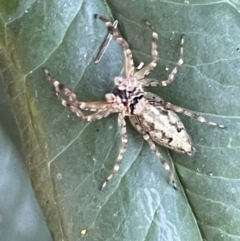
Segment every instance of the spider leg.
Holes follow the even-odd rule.
[[[148,92],[146,92],[146,97],[149,101],[149,103],[153,105],[157,108],[158,108],[158,106],[164,107],[177,113],[181,113],[194,119],[202,123],[204,123],[221,128],[227,128],[223,125],[221,125],[214,122],[210,121],[203,117],[193,112],[181,107],[175,105],[165,101],[160,97],[155,94]]]
[[[151,62],[152,63],[150,63],[134,74],[134,78],[135,77],[139,80],[143,79],[145,75],[148,75],[156,66],[159,59],[159,57],[157,49],[157,45],[158,35],[154,30],[153,26],[151,24],[147,19],[145,22],[148,27],[152,30],[152,47],[151,51],[152,57],[153,58]]]
[[[136,127],[138,131],[142,134],[145,141],[147,141],[150,147],[154,152],[159,159],[161,163],[167,172],[169,173],[170,179],[171,184],[176,191],[178,189],[177,186],[173,173],[170,168],[170,167],[161,154],[157,148],[154,142],[151,138],[149,134],[143,130],[139,121],[138,122],[138,118],[135,118],[136,123],[135,124]]]
[[[99,50],[95,58],[94,62],[95,62],[97,65],[98,61],[99,63],[106,50],[112,38],[112,34],[110,33],[108,33]],[[116,29],[118,24],[118,20],[115,20],[113,23],[113,27]]]
[[[55,79],[46,68],[43,68],[43,70],[45,73],[49,82],[51,82],[55,88],[56,93],[58,96],[61,92],[62,93],[66,96],[69,97],[70,102],[71,101],[75,101],[76,99],[76,94],[65,86]]]
[[[96,111],[97,110],[106,110],[108,107],[109,109],[109,103],[106,101],[90,102],[86,102],[78,101],[75,93],[69,89],[63,84],[58,81],[55,78],[54,79],[46,68],[43,68],[48,80],[52,83],[55,88],[56,94],[60,100],[60,101],[64,100],[62,96],[61,95],[67,96],[69,100],[71,105],[84,110]]]
[[[126,41],[114,27],[110,21],[106,18],[98,14],[95,14],[94,17],[99,19],[103,21],[106,25],[110,34],[112,34],[113,37],[115,41],[123,47],[124,54],[125,58],[125,62],[124,66],[125,76],[128,77],[132,76],[133,75],[135,70],[133,60],[132,53],[127,42]]]
[[[192,118],[202,123],[205,123],[209,125],[216,126],[220,128],[227,128],[223,125],[219,124],[212,121],[210,121],[203,117],[193,112],[178,106],[172,104],[168,102],[165,102],[163,105],[168,109],[172,110],[177,113],[183,113],[183,114]]]
[[[94,113],[90,115],[86,115],[78,108],[65,100],[61,98],[60,99],[60,100],[63,106],[68,108],[73,112],[80,118],[89,121],[93,121],[101,119],[106,117],[113,112],[110,112],[112,111],[105,109],[107,110],[99,110]]]
[[[184,35],[181,36],[180,53],[180,57],[177,63],[177,64],[169,75],[167,80],[160,81],[155,79],[146,79],[140,80],[144,86],[166,86],[170,84],[171,84],[174,79],[175,76],[178,71],[178,70],[183,63],[184,63],[183,58],[183,49],[184,39]]]
[[[120,167],[121,161],[126,150],[127,144],[127,136],[126,123],[124,119],[123,115],[119,114],[118,120],[118,124],[120,132],[121,138],[121,147],[116,161],[112,170],[110,174],[104,182],[100,189],[101,190],[103,190],[106,186],[108,182],[118,171]]]

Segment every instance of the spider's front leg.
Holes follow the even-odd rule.
[[[95,62],[97,65],[98,61],[99,63],[106,50],[107,49],[110,42],[112,38],[112,34],[108,32],[107,37],[106,35],[105,39],[102,44],[95,58],[94,62]],[[118,24],[118,20],[116,20],[113,22],[113,26],[115,30],[116,29]]]
[[[184,63],[183,58],[183,51],[184,39],[185,35],[183,35],[181,36],[180,53],[180,57],[177,64],[169,75],[167,80],[160,81],[155,79],[142,79],[141,81],[144,86],[166,86],[170,84],[171,84],[174,79],[175,76],[178,71],[178,70],[183,63]]]
[[[99,19],[103,21],[106,25],[110,34],[112,34],[113,37],[115,41],[123,47],[123,48],[125,59],[124,69],[125,73],[125,77],[129,77],[133,75],[135,70],[134,65],[132,54],[132,53],[127,42],[114,27],[110,21],[106,18],[98,14],[95,14],[94,17]]]
[[[127,144],[127,136],[126,123],[124,119],[124,117],[120,112],[118,118],[118,123],[121,139],[121,148],[120,148],[118,156],[113,168],[110,174],[107,178],[106,180],[101,187],[100,191],[101,190],[103,190],[106,186],[108,182],[118,171],[120,167],[121,161],[126,150]]]
[[[75,106],[70,103],[66,101],[60,97],[61,98],[59,98],[63,106],[68,108],[73,112],[80,118],[89,121],[93,121],[101,119],[106,117],[110,114],[113,113],[107,109],[105,110],[99,110],[94,113],[89,115],[85,115],[80,109],[75,107]]]
[[[48,70],[49,69],[43,68],[43,70],[45,73],[49,82],[51,82],[55,88],[56,94],[58,96],[62,93],[69,98],[70,101],[72,102],[76,101],[76,94],[72,91],[62,84],[52,76]]]
[[[77,100],[76,95],[76,94],[61,83],[51,76],[51,75],[48,70],[44,68],[44,71],[49,81],[54,85],[58,98],[63,106],[68,108],[73,112],[79,117],[85,120],[90,121],[98,120],[105,117],[114,112],[118,112],[111,107],[111,104],[106,101],[90,102],[82,102]],[[80,109],[84,110],[95,111],[97,111],[96,112],[90,115],[85,115]],[[69,102],[63,98],[63,96],[68,97]]]
[[[151,63],[150,63],[134,74],[134,78],[135,77],[142,82],[142,80],[144,77],[144,76],[149,74],[156,66],[158,61],[159,61],[159,57],[157,49],[157,45],[158,35],[154,30],[153,26],[151,24],[148,20],[145,20],[146,25],[152,30],[152,50],[151,48],[152,59]]]

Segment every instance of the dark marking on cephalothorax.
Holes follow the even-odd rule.
[[[136,107],[136,106],[140,99],[141,99],[145,96],[141,95],[136,97],[131,101],[132,103],[128,106],[130,106],[131,112],[132,115],[134,111],[134,110]]]
[[[113,91],[113,93],[115,96],[119,96],[122,102],[126,107],[127,104],[127,98],[128,100],[127,91],[125,90],[120,90],[117,88],[116,87]]]
[[[141,92],[136,94],[134,91],[120,90],[117,88],[116,88],[113,90],[113,94],[116,96],[120,97],[121,101],[124,105],[125,106],[129,106],[130,110],[131,110],[131,114],[133,114],[134,110],[140,99],[142,99],[144,96],[143,92],[142,94]]]

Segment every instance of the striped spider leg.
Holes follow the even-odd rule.
[[[100,62],[107,49],[110,42],[112,38],[113,37],[111,33],[108,32],[108,33],[105,38],[101,45],[95,58],[94,61],[96,64]],[[144,65],[143,61],[142,63],[141,61],[140,63],[136,68],[136,70],[140,70]],[[114,29],[116,29],[118,25],[118,20],[115,20],[112,25],[113,25]]]
[[[134,73],[135,69],[132,56],[132,53],[127,42],[126,41],[114,27],[110,21],[106,18],[100,15],[96,14],[93,16],[96,18],[98,18],[104,22],[105,22],[106,25],[110,34],[112,34],[114,40],[118,43],[123,47],[123,51],[125,59],[124,68],[124,74],[126,78],[127,78],[131,77]]]
[[[114,27],[110,21],[106,18],[98,14],[95,14],[94,17],[99,19],[103,21],[106,25],[110,34],[112,34],[113,37],[116,42],[120,44],[123,48],[125,60],[124,69],[124,77],[127,78],[132,78],[138,80],[142,79],[145,75],[149,74],[151,70],[153,70],[156,66],[159,59],[158,53],[157,50],[157,45],[158,35],[154,30],[154,29],[148,20],[145,20],[146,25],[152,30],[152,54],[153,60],[147,65],[136,72],[135,69],[131,51],[127,42],[126,41]]]
[[[107,49],[110,42],[112,38],[112,34],[108,33],[105,38],[105,39],[100,47],[100,48],[96,56],[94,61],[96,64],[99,63],[106,50]],[[113,23],[113,27],[116,29],[118,24],[118,20],[115,20]]]
[[[176,65],[169,75],[167,79],[168,80],[164,80],[160,81],[155,79],[151,79],[145,78],[143,77],[148,74],[151,71],[147,72],[149,70],[147,69],[145,73],[143,70],[144,68],[142,69],[134,75],[140,80],[143,86],[166,86],[170,84],[171,84],[174,79],[175,75],[177,74],[178,70],[183,63],[184,63],[183,58],[183,49],[184,39],[185,35],[181,35],[180,52],[180,57]],[[157,52],[157,47],[156,50]],[[156,39],[157,41],[157,38]],[[153,53],[152,54],[153,56]]]
[[[169,75],[167,80],[160,81],[153,79],[143,78],[147,75],[155,68],[159,60],[159,54],[158,56],[157,46],[158,34],[155,32],[153,27],[149,21],[145,20],[146,25],[149,27],[152,32],[152,47],[151,52],[152,56],[152,60],[149,64],[142,68],[142,63],[140,63],[140,67],[137,67],[137,73],[135,70],[131,51],[128,44],[125,39],[123,39],[119,32],[118,32],[113,24],[106,18],[100,15],[96,14],[93,16],[103,21],[106,25],[110,34],[112,35],[116,42],[120,44],[124,48],[125,62],[125,77],[134,77],[141,82],[143,86],[166,86],[172,83],[177,72],[181,65],[184,63],[183,58],[183,51],[184,39],[185,35],[181,35],[180,52],[180,57],[177,64]],[[102,54],[104,54],[106,47],[104,50]],[[100,52],[102,49],[100,47]],[[106,39],[104,42],[105,43]]]

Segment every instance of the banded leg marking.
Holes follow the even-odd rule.
[[[141,81],[144,77],[145,76],[149,74],[156,66],[158,61],[159,61],[159,57],[157,49],[158,34],[155,32],[153,27],[149,21],[147,20],[145,20],[146,25],[151,29],[152,33],[152,49],[151,47],[152,60],[148,65],[144,67],[133,75],[137,78],[137,79]]]
[[[110,33],[108,33],[99,50],[96,56],[94,61],[96,64],[99,63],[107,48],[112,38],[112,34]],[[115,30],[116,29],[118,24],[118,20],[116,20],[113,22],[113,26]]]
[[[133,60],[132,53],[127,42],[114,27],[110,21],[106,18],[100,15],[96,14],[95,13],[94,17],[99,19],[103,21],[106,25],[110,34],[112,34],[113,37],[115,41],[123,47],[123,48],[125,59],[124,69],[125,73],[125,77],[129,77],[133,75],[135,70]]]
[[[73,103],[76,99],[76,94],[72,91],[62,84],[52,76],[51,75],[49,71],[45,68],[43,68],[44,71],[47,77],[48,81],[50,81],[53,85],[55,88],[55,89],[57,96],[61,93],[68,97],[70,101],[73,101]]]
[[[99,110],[103,110],[103,111],[110,107],[108,102],[106,101],[90,102],[86,102],[78,101],[75,93],[69,89],[63,84],[59,82],[59,81],[52,77],[48,70],[45,68],[43,68],[48,80],[52,83],[55,88],[56,94],[60,100],[61,101],[65,99],[61,96],[63,95],[67,97],[68,97],[70,103],[66,102],[64,106],[69,107],[66,105],[69,105],[74,106],[83,110],[95,111]]]
[[[106,180],[101,187],[100,191],[101,190],[103,190],[106,186],[110,179],[114,178],[113,177],[118,171],[120,167],[121,162],[123,158],[123,154],[125,153],[127,145],[127,136],[126,123],[123,116],[120,114],[119,113],[118,120],[118,124],[120,132],[121,140],[121,148],[120,148],[118,156],[113,168],[109,176],[108,176]]]
[[[138,131],[142,134],[145,141],[147,141],[151,149],[156,155],[167,172],[169,173],[170,179],[171,184],[175,190],[178,190],[177,185],[175,180],[174,175],[170,167],[161,154],[157,148],[154,142],[149,135],[149,134],[144,131],[141,127],[140,123],[138,122],[138,118],[135,118],[136,122],[135,125]]]
[[[183,58],[183,53],[184,37],[186,36],[182,35],[181,37],[180,52],[180,57],[177,63],[177,64],[169,75],[167,80],[159,81],[155,79],[144,79],[141,81],[144,86],[166,86],[172,83],[174,79],[174,78],[182,64],[184,63]]]

